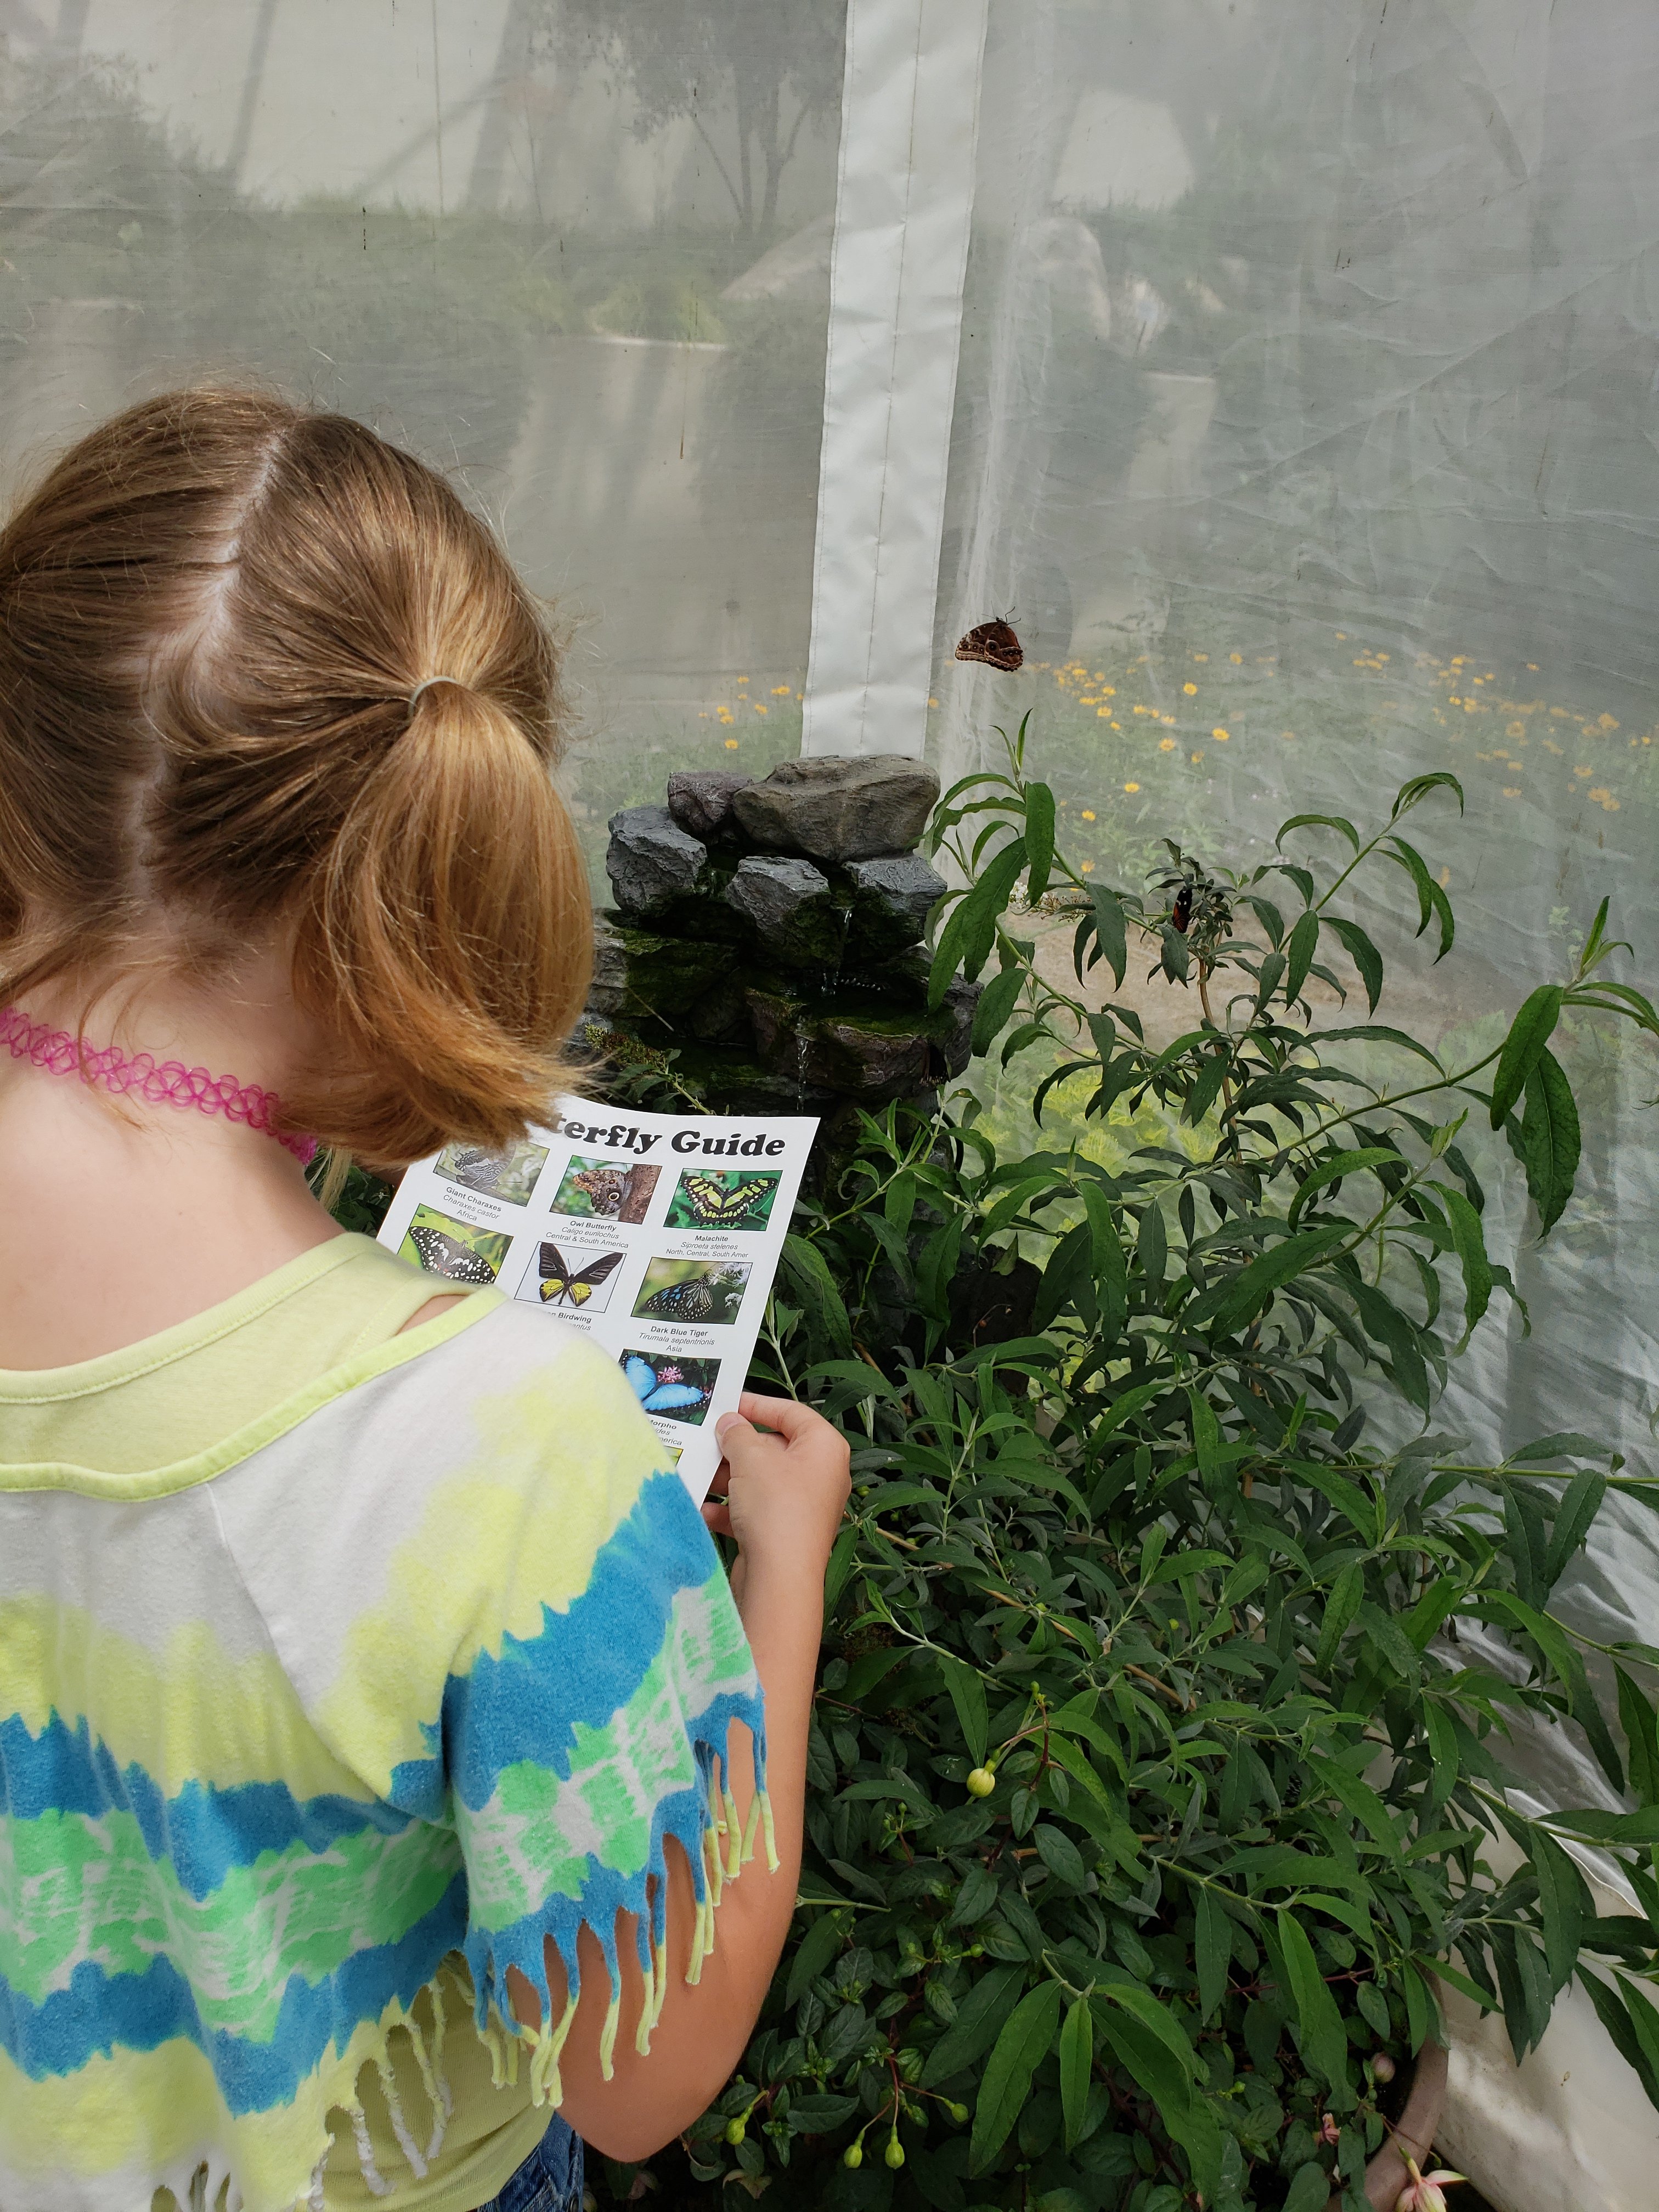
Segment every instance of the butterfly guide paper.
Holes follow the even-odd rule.
[[[561,1329],[590,1335],[610,1357],[660,1443],[664,1469],[676,1466],[694,1496],[702,1499],[721,1459],[714,1424],[740,1397],[817,1123],[812,1117],[653,1114],[565,1096],[545,1127],[532,1127],[520,1143],[494,1151],[456,1142],[406,1171],[380,1233],[381,1242],[447,1285],[538,1314],[532,1328]]]

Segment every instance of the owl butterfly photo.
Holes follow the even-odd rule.
[[[996,619],[971,628],[961,639],[955,648],[955,658],[963,661],[982,663],[1002,672],[1017,672],[1024,664],[1024,653],[1020,640],[1006,619]]]

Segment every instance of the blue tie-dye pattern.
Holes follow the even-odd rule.
[[[252,1866],[264,1854],[300,1844],[315,1854],[368,1827],[394,1834],[409,1826],[406,1812],[379,1800],[357,1800],[331,1794],[301,1801],[282,1783],[252,1783],[221,1788],[191,1779],[170,1799],[137,1764],[119,1766],[105,1745],[94,1742],[85,1717],[72,1730],[55,1714],[38,1737],[15,1714],[0,1723],[0,1816],[27,1820],[55,1812],[100,1818],[114,1809],[132,1816],[153,1860],[171,1863],[184,1891],[198,1902],[213,1894],[232,1870]]]
[[[112,1974],[89,1960],[76,1966],[66,1987],[35,2006],[0,1978],[0,2048],[32,2079],[72,2075],[95,2056],[108,2056],[115,2047],[149,2051],[175,2037],[186,2037],[206,2053],[228,2111],[235,2117],[285,2106],[332,2045],[343,2050],[361,2022],[380,2019],[394,1998],[408,2008],[447,1954],[461,1948],[466,1928],[466,1881],[459,1871],[437,1904],[398,1942],[357,1953],[320,1984],[308,1984],[296,1972],[285,1985],[274,2035],[266,2044],[205,2027],[188,1982],[166,1956],[155,1958],[143,1974]]]
[[[684,1483],[673,1474],[658,1474],[643,1484],[632,1510],[599,1553],[587,1589],[562,1612],[544,1606],[541,1630],[532,1639],[504,1635],[499,1660],[482,1652],[465,1676],[451,1676],[445,1686],[441,1723],[424,1729],[433,1756],[400,1763],[391,1776],[391,1803],[423,1819],[441,1818],[445,1782],[475,1811],[489,1801],[503,1766],[527,1760],[567,1778],[577,1727],[603,1728],[634,1697],[661,1649],[675,1597],[683,1590],[701,1589],[720,1568],[712,1539]]]
[[[757,1771],[764,1769],[763,1715],[759,1694],[728,1693],[714,1699],[696,1721],[695,1755],[699,1774],[698,1785],[670,1794],[653,1808],[650,1844],[641,1866],[630,1873],[611,1869],[589,1855],[578,1897],[550,1893],[528,1915],[493,1929],[472,1920],[464,1948],[477,1995],[481,2024],[489,1996],[502,2002],[501,1978],[514,1966],[537,1987],[544,1985],[544,1940],[550,1937],[563,1962],[571,1997],[580,1987],[577,1933],[585,1923],[600,1943],[612,1991],[619,1986],[615,1916],[622,1910],[636,1916],[641,1971],[650,1974],[648,1941],[662,1942],[665,1925],[665,1887],[658,1881],[654,1899],[647,1899],[647,1881],[664,1866],[664,1843],[670,1835],[678,1838],[690,1863],[696,1897],[701,1903],[708,1890],[702,1844],[709,1817],[711,1770],[715,1752],[724,1752],[730,1723],[741,1720],[754,1735]]]
[[[678,1476],[658,1474],[643,1485],[631,1512],[599,1555],[588,1588],[562,1612],[544,1607],[542,1633],[531,1639],[504,1636],[500,1660],[482,1655],[467,1676],[447,1682],[441,1720],[425,1731],[443,1756],[402,1763],[394,1771],[390,1802],[295,1798],[281,1783],[220,1789],[191,1781],[168,1799],[141,1766],[120,1766],[82,1720],[71,1730],[56,1715],[38,1737],[15,1715],[0,1724],[0,1815],[20,1820],[65,1814],[97,1819],[117,1808],[132,1814],[153,1859],[172,1862],[182,1887],[197,1900],[209,1897],[232,1870],[297,1844],[316,1855],[366,1826],[396,1834],[415,1819],[438,1827],[434,1844],[459,1855],[451,1789],[472,1814],[488,1806],[507,1767],[529,1761],[568,1778],[576,1727],[604,1728],[636,1692],[661,1649],[678,1593],[703,1587],[719,1565],[707,1528]],[[0,2045],[31,2078],[68,2075],[116,2047],[146,2051],[185,2036],[207,2054],[229,2112],[238,2116],[286,2105],[332,2045],[343,2049],[362,2021],[380,2018],[394,1998],[407,2007],[449,1952],[463,1951],[473,1976],[481,2025],[492,1999],[505,2011],[505,1969],[514,1965],[544,1988],[544,1940],[551,1936],[578,1988],[576,1930],[585,1922],[599,1938],[613,1989],[617,1985],[616,1911],[637,1914],[641,1969],[648,1972],[647,1940],[663,1937],[664,1885],[648,1910],[647,1879],[672,1834],[685,1849],[700,1899],[707,1893],[702,1850],[711,1766],[733,1718],[749,1725],[764,1757],[759,1695],[721,1693],[688,1719],[700,1780],[653,1808],[650,1851],[637,1872],[622,1874],[589,1856],[580,1897],[550,1896],[537,1911],[497,1929],[472,1923],[465,1874],[458,1868],[439,1903],[398,1942],[358,1952],[319,1984],[290,1976],[269,2044],[205,2027],[185,1976],[164,1955],[139,1976],[82,1961],[65,1987],[36,2006],[0,1978]]]

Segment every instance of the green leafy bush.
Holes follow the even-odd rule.
[[[1487,1247],[1468,1116],[1506,1132],[1547,1233],[1571,1193],[1578,1135],[1570,1084],[1549,1043],[1566,1011],[1659,1027],[1646,1000],[1608,981],[1605,907],[1567,981],[1530,995],[1500,1049],[1451,1068],[1406,1030],[1313,1013],[1308,979],[1381,998],[1383,959],[1340,901],[1361,868],[1395,870],[1439,956],[1454,945],[1452,907],[1402,825],[1420,804],[1462,796],[1446,775],[1407,783],[1376,836],[1329,817],[1297,817],[1279,842],[1333,847],[1337,866],[1281,854],[1244,878],[1211,873],[1178,848],[1152,897],[1094,888],[1055,848],[1052,794],[1025,778],[1018,741],[1006,775],[972,777],[945,797],[934,830],[963,879],[938,932],[934,986],[994,967],[979,1012],[981,1052],[1061,1054],[1039,1088],[1029,1145],[1005,1158],[971,1103],[934,1118],[890,1109],[795,1224],[763,1353],[773,1382],[819,1402],[854,1442],[855,1504],[830,1568],[830,1629],[811,1744],[807,1858],[795,1931],[739,2076],[649,2179],[674,2203],[740,2188],[795,2207],[882,2208],[1318,2208],[1335,2186],[1352,2207],[1448,1983],[1504,2013],[1517,2054],[1536,2044],[1556,1996],[1576,1974],[1659,2104],[1659,2015],[1641,1987],[1659,1958],[1659,1747],[1644,1646],[1614,1646],[1622,1753],[1550,1595],[1611,1486],[1653,1493],[1586,1437],[1546,1437],[1498,1465],[1473,1463],[1425,1424],[1447,1367],[1510,1278]],[[1578,1730],[1631,1809],[1529,1815],[1510,1788],[1504,1739],[1516,1723]],[[1060,1081],[1089,1089],[1089,1115],[1156,1101],[1167,1133],[1113,1172],[1040,1125]],[[1121,985],[1137,941],[1197,1000],[1194,1025],[1165,1047],[1087,987],[1104,964]],[[1569,1844],[1616,1850],[1644,1913],[1599,1920]],[[1027,917],[1060,911],[1074,928],[1074,993],[1040,971]],[[608,2166],[604,2186],[626,2198],[645,2179]]]

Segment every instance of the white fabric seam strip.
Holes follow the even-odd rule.
[[[978,102],[988,0],[850,0],[814,563],[811,640],[803,718],[804,753],[922,752],[925,747],[939,558],[974,188]]]

